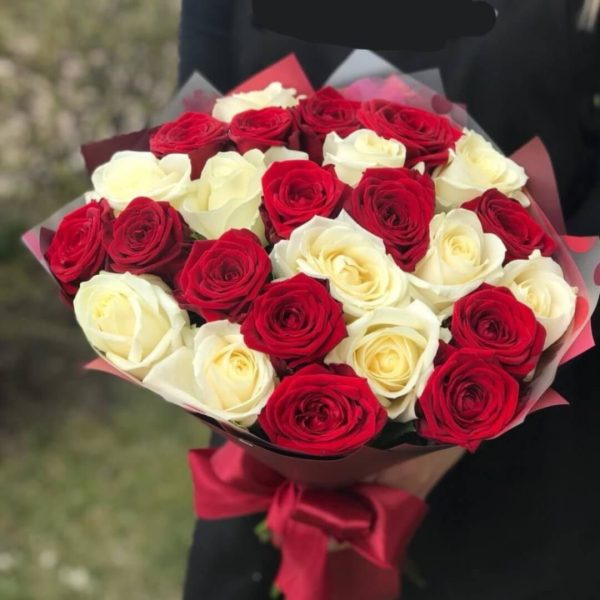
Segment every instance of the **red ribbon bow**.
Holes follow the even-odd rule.
[[[422,500],[402,490],[371,484],[356,484],[342,490],[311,489],[294,483],[252,458],[239,446],[228,442],[222,449],[190,450],[189,459],[195,490],[195,507],[197,516],[204,519],[228,518],[267,511],[267,525],[282,553],[282,559],[275,583],[288,600],[392,600],[400,595],[400,566],[404,559],[406,547],[425,515],[427,508]],[[341,549],[329,551],[331,539],[342,545]]]

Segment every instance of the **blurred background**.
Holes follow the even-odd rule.
[[[98,598],[105,600],[180,599],[186,555],[194,522],[186,450],[204,444],[205,432],[193,418],[153,396],[102,374],[83,372],[81,367],[92,355],[69,310],[60,303],[53,282],[19,243],[20,234],[90,187],[77,148],[84,142],[143,127],[149,116],[167,103],[176,86],[179,0],[96,0],[83,5],[77,0],[0,1],[0,345],[0,599],[7,600]]]

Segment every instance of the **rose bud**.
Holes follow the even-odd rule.
[[[330,296],[325,283],[301,273],[289,279],[270,283],[254,302],[241,328],[247,345],[251,348],[268,354],[277,361],[284,361],[289,369],[295,369],[303,365],[320,360],[347,335],[341,304]]]
[[[502,366],[515,377],[524,378],[535,369],[544,346],[545,330],[537,321],[533,312],[529,307],[517,300],[507,288],[483,284],[479,289],[457,301],[454,307],[450,327],[455,345],[461,347],[488,350],[492,351]]]
[[[418,411],[422,416],[417,427],[419,434],[426,438],[442,443],[456,444],[474,452],[481,441],[493,438],[501,434],[514,418],[518,407],[519,395],[519,383],[505,371],[491,352],[474,349],[462,349],[449,354],[447,361],[435,368],[418,403]]]
[[[487,191],[481,196],[462,205],[462,208],[474,211],[478,215],[485,233],[495,233],[503,242],[507,249],[506,262],[518,259],[527,259],[537,249],[544,256],[551,256],[556,249],[556,243],[530,215],[524,207],[516,200],[510,198],[495,188]]]
[[[210,155],[218,152],[227,141],[228,125],[206,114],[198,112],[186,112],[174,120],[166,123],[159,127],[150,137],[150,149],[156,156],[161,157],[167,154],[180,153],[188,153],[204,148],[210,151]]]
[[[357,113],[360,106],[360,102],[348,100],[332,87],[324,87],[311,96],[301,101],[296,110],[301,131],[302,147],[307,150],[311,159],[318,163],[322,163],[323,157],[323,143],[327,134],[331,132],[335,132],[342,137],[346,137],[361,127],[357,117]]]
[[[308,160],[290,160],[272,164],[262,177],[263,197],[263,204],[261,208],[261,215],[265,224],[266,236],[272,244],[282,239],[288,239],[293,230],[310,220],[314,216],[337,217],[349,193],[350,189],[338,179],[332,169],[324,168]]]
[[[272,146],[285,146],[296,151],[300,148],[299,139],[299,133],[293,113],[288,109],[276,107],[269,107],[258,110],[249,110],[238,114],[231,120],[229,137],[236,145],[239,152],[244,153],[252,149],[258,149],[265,152]]]
[[[429,245],[429,225],[434,215],[435,203],[435,189],[430,177],[409,169],[394,169],[376,168],[366,170],[358,185],[353,191],[351,198],[346,207],[350,215],[364,228],[383,239],[387,251],[394,259],[397,265],[406,272],[411,272],[426,253]]]
[[[462,134],[460,130],[454,127],[448,119],[418,108],[403,105],[383,100],[373,100],[363,103],[357,117],[364,127],[371,129],[383,137],[400,141],[407,148],[407,166],[411,167],[423,161],[428,169],[447,163],[449,151]]]
[[[105,230],[104,242],[108,256],[108,269],[118,273],[129,272],[133,274],[154,274],[170,282],[182,265],[190,245],[187,226],[178,212],[168,202],[156,202],[149,198],[140,197],[133,200]]]
[[[77,291],[81,282],[89,279],[98,273],[104,266],[106,255],[103,245],[103,228],[112,218],[112,212],[108,203],[104,199],[98,202],[92,201],[64,216],[57,229],[45,254],[50,270],[67,296],[72,297]]]
[[[386,422],[386,413],[371,390],[366,380],[357,376],[349,367],[327,369],[318,365],[310,365],[287,377],[277,386],[259,417],[259,423],[269,440],[281,447],[307,454],[333,456],[348,453],[369,443],[380,433]]]
[[[250,306],[267,283],[271,273],[271,264],[268,256],[256,235],[246,229],[237,230],[233,229],[225,233],[217,240],[196,241],[177,279],[177,295],[180,303],[188,309],[199,314],[207,321],[227,319],[233,322],[242,322]]]

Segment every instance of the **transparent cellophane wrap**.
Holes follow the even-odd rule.
[[[545,351],[533,379],[527,384],[519,413],[500,435],[523,422],[528,415],[538,410],[568,403],[552,387],[558,367],[594,346],[590,321],[600,293],[600,240],[596,237],[575,237],[566,235],[556,182],[548,153],[539,139],[533,139],[511,157],[525,169],[529,177],[526,193],[531,201],[530,213],[557,242],[558,248],[553,257],[561,266],[568,282],[578,290],[575,316],[569,329],[558,342]],[[210,418],[189,407],[184,406],[212,430],[243,446],[253,456],[288,478],[305,484],[328,487],[342,486],[361,480],[395,464],[448,448],[441,445],[403,443],[395,447],[383,449],[367,446],[343,457],[315,457],[286,451],[242,428]],[[346,97],[357,100],[380,98],[422,108],[448,117],[461,127],[467,127],[489,138],[463,107],[448,101],[445,97],[439,71],[432,70],[406,75],[371,52],[359,50],[353,53],[339,66],[325,84],[339,89]],[[123,150],[149,150],[149,137],[155,127],[187,111],[211,112],[215,99],[223,95],[200,74],[195,73],[163,111],[154,117],[147,129],[83,145],[82,152],[87,170],[91,173],[98,166],[108,161],[115,152]],[[290,55],[241,84],[229,93],[262,89],[275,80],[296,89],[299,94],[312,94],[314,89],[295,57]],[[23,236],[23,241],[49,273],[44,256],[53,232],[65,215],[84,203],[81,195]],[[106,372],[140,385],[139,381],[118,370],[99,356],[87,364],[87,368]],[[197,177],[207,157],[200,151],[190,153],[193,177]]]

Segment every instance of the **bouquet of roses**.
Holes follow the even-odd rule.
[[[412,78],[390,71],[365,78],[364,53],[352,57],[324,88],[314,92],[293,58],[283,60],[222,98],[197,76],[171,107],[171,119],[153,128],[85,146],[83,150],[94,189],[49,221],[26,235],[26,241],[56,279],[86,337],[99,356],[92,366],[128,378],[191,412],[239,445],[191,454],[199,515],[217,517],[269,509],[268,525],[285,554],[277,584],[291,598],[327,598],[342,585],[327,559],[328,539],[349,543],[366,567],[385,571],[379,591],[345,593],[342,597],[392,598],[398,560],[424,509],[414,498],[357,482],[397,462],[457,444],[470,450],[521,423],[530,412],[565,402],[550,388],[559,364],[591,346],[589,320],[599,293],[589,278],[598,261],[598,240],[566,238],[549,163],[538,141],[527,146],[514,160],[501,154],[461,109]],[[350,515],[362,510],[367,526],[358,537],[317,519],[311,507]],[[318,546],[318,565],[304,561],[300,539]],[[393,543],[380,555],[373,540],[381,536]],[[294,572],[311,573],[311,583],[300,582]],[[376,523],[381,510],[395,516]]]

